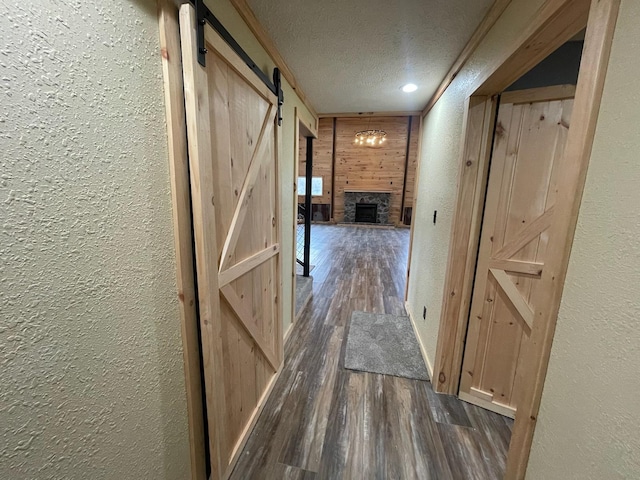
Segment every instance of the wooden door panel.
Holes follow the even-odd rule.
[[[232,200],[226,208],[233,208],[234,212],[231,218],[229,229],[222,243],[221,270],[226,269],[234,263],[258,252],[256,245],[258,241],[254,235],[264,236],[264,231],[260,230],[260,221],[272,223],[271,211],[262,212],[263,208],[268,208],[272,203],[263,197],[269,194],[269,189],[259,181],[261,177],[260,172],[269,167],[262,164],[263,160],[274,151],[269,145],[273,140],[273,121],[275,110],[272,106],[263,120],[260,132],[256,137],[247,137],[244,141],[248,144],[258,142],[250,156],[249,162],[240,189],[234,189]],[[242,243],[238,241],[246,225],[259,229],[248,236],[243,236]],[[259,201],[264,200],[269,203],[263,204]],[[269,216],[265,219],[261,217],[265,214]],[[249,222],[245,221],[248,214]]]
[[[495,130],[492,159],[469,322],[460,391],[461,398],[513,417],[517,407],[515,403],[520,353],[531,332],[538,295],[538,287],[543,269],[548,238],[546,231],[552,223],[555,194],[555,174],[561,161],[571,113],[572,98],[545,100],[543,89],[519,97],[528,99],[526,103],[520,103],[516,100],[501,103]],[[505,97],[518,98],[512,94]]]
[[[229,71],[227,64],[216,55],[209,55],[210,59],[207,65],[207,76],[209,97],[209,116],[213,124],[218,125],[219,129],[230,128],[228,118],[229,114],[226,100],[229,95],[227,78]],[[214,189],[216,198],[233,198],[233,192],[236,187],[233,180],[232,162],[212,162],[213,176],[215,182]],[[230,159],[234,157],[231,153],[231,137],[230,131],[225,134],[210,136],[212,158],[226,158]],[[228,231],[234,209],[226,209],[216,214],[217,245],[223,241]]]
[[[189,4],[181,6],[181,32],[183,52],[185,99],[191,173],[191,187],[204,371],[212,472],[212,479],[227,478],[232,468],[233,462],[282,364],[281,312],[279,302],[281,283],[279,230],[276,106],[277,99],[233,51],[209,26],[205,25],[206,67],[197,64],[194,11]]]
[[[256,403],[256,374],[252,351],[254,347],[254,340],[239,323],[234,312],[225,301],[221,302],[220,316],[223,327],[223,338],[222,336],[225,382],[225,393],[228,405],[227,416],[226,441],[227,445],[235,445]],[[230,381],[232,379],[241,381]]]

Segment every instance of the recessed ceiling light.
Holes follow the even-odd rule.
[[[416,91],[418,87],[414,84],[411,83],[407,84],[402,87],[402,91],[408,93]]]

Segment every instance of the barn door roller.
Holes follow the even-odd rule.
[[[284,102],[284,95],[282,90],[281,73],[278,68],[274,68],[273,77],[273,81],[262,71],[236,41],[233,37],[207,7],[202,0],[189,0],[193,5],[194,3],[197,22],[196,26],[197,30],[198,59],[199,65],[206,66],[206,57],[207,49],[205,44],[204,29],[205,24],[208,23],[225,41],[244,62],[278,98],[278,125],[282,125],[282,115],[281,108]]]

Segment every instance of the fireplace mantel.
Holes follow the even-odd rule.
[[[389,191],[381,191],[361,190],[344,190],[344,193],[353,193],[382,194],[389,194],[389,195],[393,192]]]

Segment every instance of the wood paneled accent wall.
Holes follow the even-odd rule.
[[[344,190],[382,192],[391,192],[390,223],[401,224],[401,204],[404,189],[405,198],[404,206],[411,206],[413,202],[415,177],[418,157],[419,117],[412,117],[410,136],[409,133],[409,117],[405,116],[380,117],[362,118],[341,117],[336,119],[328,117],[319,119],[318,139],[314,140],[313,176],[323,176],[323,197],[313,197],[313,203],[333,204],[333,221],[340,223],[344,220]],[[355,132],[365,129],[384,129],[387,133],[387,140],[382,147],[373,148],[354,145]],[[305,170],[306,156],[306,143],[301,141],[299,155],[299,171],[301,175]],[[333,164],[334,152],[334,120],[335,122],[335,170]],[[331,192],[332,176],[334,176],[335,192]],[[407,162],[407,142],[409,142],[409,157]],[[304,201],[301,195],[298,202]],[[407,169],[405,184],[405,165]]]
[[[410,138],[409,143],[409,152],[407,168],[407,173],[405,185],[405,196],[404,207],[412,207],[415,196],[415,187],[416,173],[419,155],[418,149],[419,147],[420,123],[420,116],[412,117]]]
[[[399,223],[408,135],[408,117],[376,117],[366,119],[354,118],[338,118],[336,124],[336,144],[334,212],[334,220],[341,223],[344,219],[344,190],[362,191],[391,192],[391,203],[389,219],[390,223]],[[355,133],[361,129],[384,129],[387,133],[386,142],[380,147],[367,147],[354,144]]]

